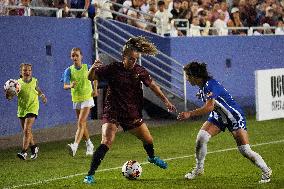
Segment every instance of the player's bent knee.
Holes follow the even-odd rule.
[[[198,134],[196,139],[196,143],[206,143],[210,140],[211,136],[208,132],[204,130],[200,130]]]
[[[254,152],[252,151],[249,144],[245,144],[247,145],[242,145],[238,146],[238,149],[241,154],[245,157],[247,158],[251,158],[252,157]]]
[[[113,141],[105,139],[101,141],[101,144],[105,144],[108,148],[111,148]]]

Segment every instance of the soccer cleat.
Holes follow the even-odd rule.
[[[86,153],[87,157],[89,155],[93,155],[93,153],[94,147],[92,143],[91,144],[87,144],[86,142],[86,149],[87,147]]]
[[[199,169],[197,169],[196,166],[193,170],[185,175],[185,178],[191,180],[198,176],[202,176],[200,175],[204,174],[204,169],[203,168]]]
[[[87,184],[91,184],[95,183],[95,181],[93,175],[87,175],[87,177],[86,175],[83,181],[83,182]]]
[[[27,156],[27,153],[25,152],[21,152],[17,154],[17,158],[18,157],[23,160],[26,160]]]
[[[73,143],[69,144],[68,145],[69,153],[73,158],[75,156],[77,149],[74,145]]]
[[[154,164],[158,166],[163,169],[167,169],[168,166],[166,162],[161,159],[157,156],[156,156],[152,158],[148,157],[148,160],[149,162]]]
[[[261,180],[258,182],[262,184],[262,183],[266,183],[270,182],[270,178],[272,174],[272,170],[270,167],[266,172],[262,172]]]
[[[32,148],[32,153],[30,157],[32,160],[36,159],[38,157],[39,147],[36,146],[33,150]]]

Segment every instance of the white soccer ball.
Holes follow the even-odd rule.
[[[132,180],[136,179],[141,176],[142,172],[142,168],[140,164],[136,161],[134,160],[130,160],[126,162],[125,162],[123,166],[122,167],[122,175],[128,179]]]
[[[20,84],[17,80],[13,79],[9,79],[9,80],[5,82],[4,87],[5,92],[8,94],[13,96],[18,94],[19,93],[21,89],[21,85]]]

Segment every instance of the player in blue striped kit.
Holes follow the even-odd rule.
[[[246,124],[246,120],[243,112],[240,107],[224,87],[217,81],[210,76],[207,71],[206,64],[194,61],[186,65],[184,69],[187,79],[192,86],[198,86],[200,89],[197,96],[206,104],[201,107],[192,111],[180,112],[177,118],[179,120],[184,120],[192,117],[199,116],[210,113],[208,120],[204,123],[199,132],[196,139],[196,166],[192,171],[185,175],[185,179],[193,179],[197,176],[204,174],[204,163],[207,152],[207,144],[210,138],[218,134],[227,128],[232,134],[237,144],[238,149],[243,156],[247,158],[258,167],[261,169],[262,173],[260,183],[265,183],[270,182],[272,171],[267,165],[259,154],[255,152],[250,148]]]

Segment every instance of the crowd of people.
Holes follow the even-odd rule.
[[[0,15],[25,15],[25,9],[17,8],[5,8],[9,5],[18,5],[28,7],[49,7],[62,9],[62,17],[86,17],[88,16],[92,18],[96,15],[106,19],[113,19],[130,24],[141,29],[168,36],[181,36],[185,35],[190,36],[225,35],[247,35],[249,30],[245,27],[264,27],[261,29],[254,29],[253,35],[274,34],[284,35],[283,21],[284,11],[284,0],[108,0],[30,0],[0,0]],[[42,10],[32,9],[31,16],[56,16],[56,11],[52,10]],[[86,10],[79,12],[69,10],[80,9]],[[183,19],[178,21],[175,19]]]

